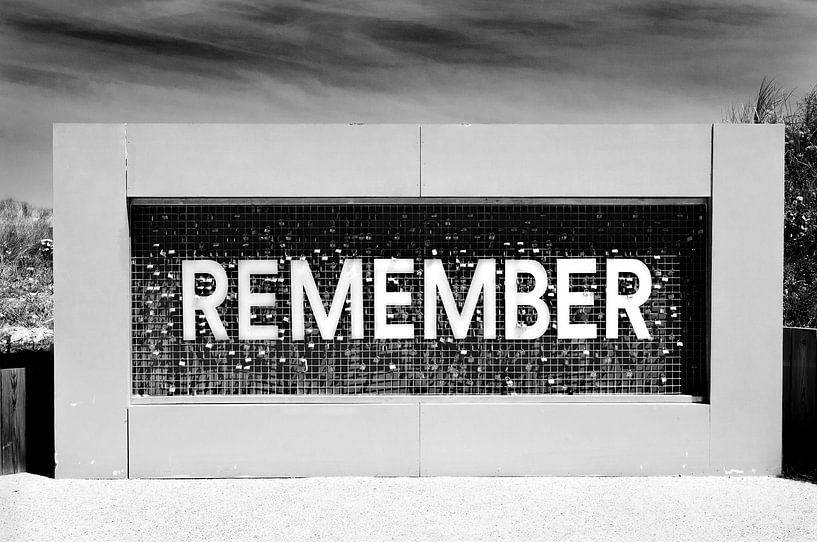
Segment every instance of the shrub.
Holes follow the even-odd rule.
[[[53,327],[53,271],[50,251],[52,232],[52,214],[50,209],[40,209],[18,201],[7,199],[0,202],[0,328],[6,325],[28,327]]]
[[[37,208],[25,203],[10,199],[0,201],[0,262],[11,262],[22,261],[40,253],[41,241],[52,237],[52,210]]]
[[[784,324],[788,326],[807,327],[817,327],[817,87],[796,99],[792,99],[792,93],[782,90],[771,80],[764,79],[756,97],[752,101],[732,108],[724,117],[729,122],[758,123],[785,123],[785,201],[784,226]]]

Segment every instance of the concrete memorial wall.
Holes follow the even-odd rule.
[[[780,470],[780,356],[782,316],[782,128],[778,126],[334,125],[62,125],[54,126],[56,451],[58,477],[300,476],[305,475],[772,474]]]

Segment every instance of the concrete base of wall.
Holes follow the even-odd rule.
[[[558,403],[519,403],[441,404],[424,402],[401,404],[263,404],[133,405],[129,411],[129,475],[133,478],[170,477],[267,477],[357,475],[370,476],[436,476],[459,475],[494,476],[542,475],[682,475],[718,473],[709,463],[709,404],[617,403],[562,404]]]

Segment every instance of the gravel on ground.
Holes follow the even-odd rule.
[[[54,480],[27,474],[0,477],[0,540],[307,540],[445,540],[548,539],[571,540],[817,540],[817,484],[771,477],[517,478],[343,478],[195,480]]]

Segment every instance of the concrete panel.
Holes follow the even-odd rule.
[[[712,262],[711,305],[711,387],[712,427],[711,464],[717,472],[778,474],[781,468],[782,361],[783,175],[784,130],[782,125],[715,125],[713,137]]]
[[[534,196],[567,197],[704,197],[710,195],[711,125],[422,125],[422,196],[473,196],[513,197]]]
[[[528,475],[619,475],[694,474],[708,472],[709,405],[697,404],[498,404],[422,404],[421,409],[421,475],[444,476],[452,475],[505,476]]]
[[[415,125],[252,125],[128,124],[127,129],[128,175],[128,196],[157,197],[207,196],[214,197],[301,197],[404,196],[415,197],[419,195],[419,127]]]
[[[127,411],[129,392],[129,245],[125,185],[125,133],[123,125],[84,125],[56,124],[53,129],[55,342],[55,437],[57,477],[118,478],[127,477]]]
[[[335,475],[389,476],[417,476],[419,472],[419,410],[417,404],[367,405],[212,405],[193,405],[133,406],[130,410],[130,474],[132,478],[145,477],[330,476]]]

